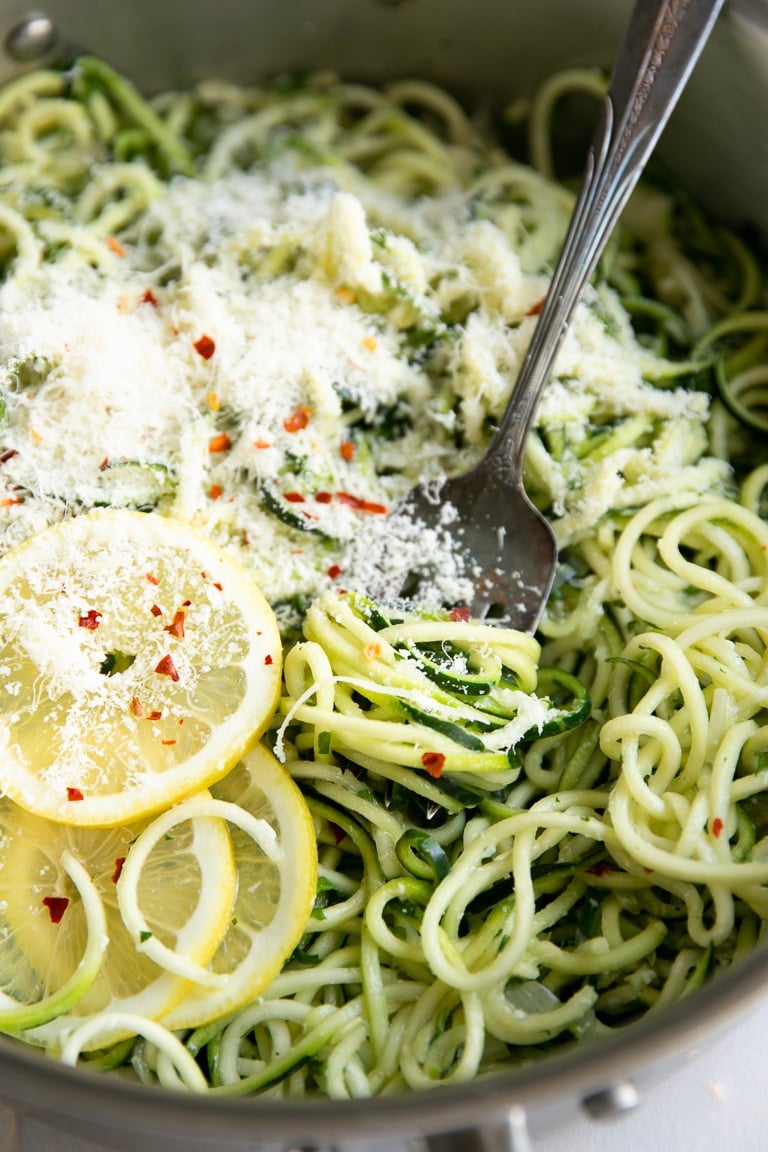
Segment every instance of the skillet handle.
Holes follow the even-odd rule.
[[[528,1131],[525,1110],[517,1104],[508,1109],[505,1119],[497,1121],[493,1124],[482,1128],[469,1128],[448,1133],[443,1133],[427,1136],[424,1142],[427,1152],[534,1152]]]

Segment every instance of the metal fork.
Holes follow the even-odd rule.
[[[557,542],[550,524],[528,499],[523,486],[523,462],[526,441],[542,390],[548,381],[572,314],[595,268],[606,243],[684,87],[725,0],[636,0],[619,50],[588,155],[583,181],[558,263],[510,400],[485,456],[469,473],[447,480],[436,494],[434,484],[416,487],[405,502],[410,516],[429,526],[446,526],[443,511],[447,502],[454,507],[452,526],[475,586],[469,608],[475,617],[493,616],[499,622],[533,633],[542,615],[553,584],[557,559]]]

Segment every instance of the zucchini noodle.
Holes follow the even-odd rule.
[[[462,606],[472,579],[451,541],[450,508],[442,531],[427,538],[397,505],[413,485],[467,469],[485,448],[518,373],[574,197],[554,176],[553,125],[571,96],[599,99],[605,80],[594,70],[557,74],[534,100],[510,107],[496,138],[484,133],[449,94],[416,80],[378,91],[325,76],[250,89],[213,81],[146,100],[105,62],[84,57],[67,72],[30,72],[0,91],[0,302],[7,329],[0,338],[0,541],[6,550],[57,519],[109,503],[193,520],[249,568],[279,614],[285,643],[283,694],[269,740],[307,799],[319,841],[319,892],[302,940],[280,974],[247,1008],[191,1030],[111,1011],[25,1035],[24,1010],[0,1001],[0,1026],[71,1064],[81,1061],[177,1090],[288,1099],[309,1095],[358,1098],[473,1080],[662,1010],[736,962],[763,938],[768,911],[768,450],[768,304],[761,265],[737,235],[712,222],[661,168],[638,189],[577,313],[537,415],[525,458],[526,490],[551,520],[562,551],[555,589],[536,638],[469,619]],[[135,935],[161,962],[201,984],[218,978],[149,938],[135,891],[144,852],[188,810],[238,824],[258,843],[263,824],[216,796],[204,805],[193,799],[153,824],[132,854],[124,903]],[[505,152],[504,133],[528,118],[530,164]],[[99,909],[90,899],[86,964],[99,964]],[[425,577],[413,597],[402,596],[406,576]]]
[[[85,868],[70,852],[64,852],[61,857],[61,865],[73,882],[81,899],[86,921],[87,938],[84,952],[72,975],[57,991],[46,996],[35,1004],[20,1004],[4,993],[0,999],[0,1030],[15,1032],[38,1026],[65,1013],[87,993],[100,972],[108,941],[104,910],[101,898]]]

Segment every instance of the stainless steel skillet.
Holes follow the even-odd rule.
[[[188,1099],[66,1069],[0,1041],[0,1147],[12,1152],[92,1152],[145,1147],[153,1152],[284,1152],[306,1149],[364,1152],[429,1147],[432,1152],[523,1152],[554,1128],[566,1127],[582,1108],[614,1110],[647,1093],[652,1101],[654,1081],[679,1069],[708,1038],[749,1011],[762,995],[768,973],[768,955],[760,950],[739,967],[660,1017],[649,1018],[608,1041],[467,1088],[375,1101],[281,1106],[270,1102]],[[176,0],[51,0],[43,8],[65,38],[107,56],[150,90],[217,72],[241,81],[310,63],[370,81],[405,75],[428,76],[464,96],[493,100],[533,87],[554,69],[565,64],[609,63],[630,5],[619,0],[411,0],[398,4],[382,0],[191,0],[183,6]],[[768,236],[768,146],[762,124],[768,93],[768,5],[731,1],[664,140],[666,157],[695,191],[728,219],[752,221]],[[0,0],[0,33],[11,29],[28,11],[18,0]],[[1,70],[9,76],[20,63],[5,55]]]

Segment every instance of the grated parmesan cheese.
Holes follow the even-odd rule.
[[[544,240],[517,253],[509,230],[471,215],[455,188],[415,202],[341,173],[299,171],[282,159],[268,171],[233,172],[211,182],[181,178],[154,189],[154,199],[113,250],[87,263],[71,250],[55,262],[41,262],[0,286],[0,360],[7,412],[0,543],[5,550],[67,513],[109,503],[155,508],[202,525],[250,568],[273,604],[313,596],[333,582],[392,597],[428,556],[433,574],[428,603],[455,602],[467,596],[469,579],[452,536],[449,509],[441,530],[426,533],[397,508],[413,484],[465,469],[475,460],[509,395],[535,323],[532,313],[546,288],[545,270],[532,254]],[[648,360],[616,298],[604,288],[580,306],[538,415],[538,430],[564,429],[570,455],[559,462],[533,446],[530,459],[566,544],[607,511],[663,488],[671,476],[690,489],[721,481],[724,465],[700,462],[708,401],[701,393],[656,388],[642,378]],[[653,450],[626,450],[596,464],[580,461],[578,449],[597,424],[641,412],[676,429]],[[550,249],[566,204],[560,195],[547,204]]]

